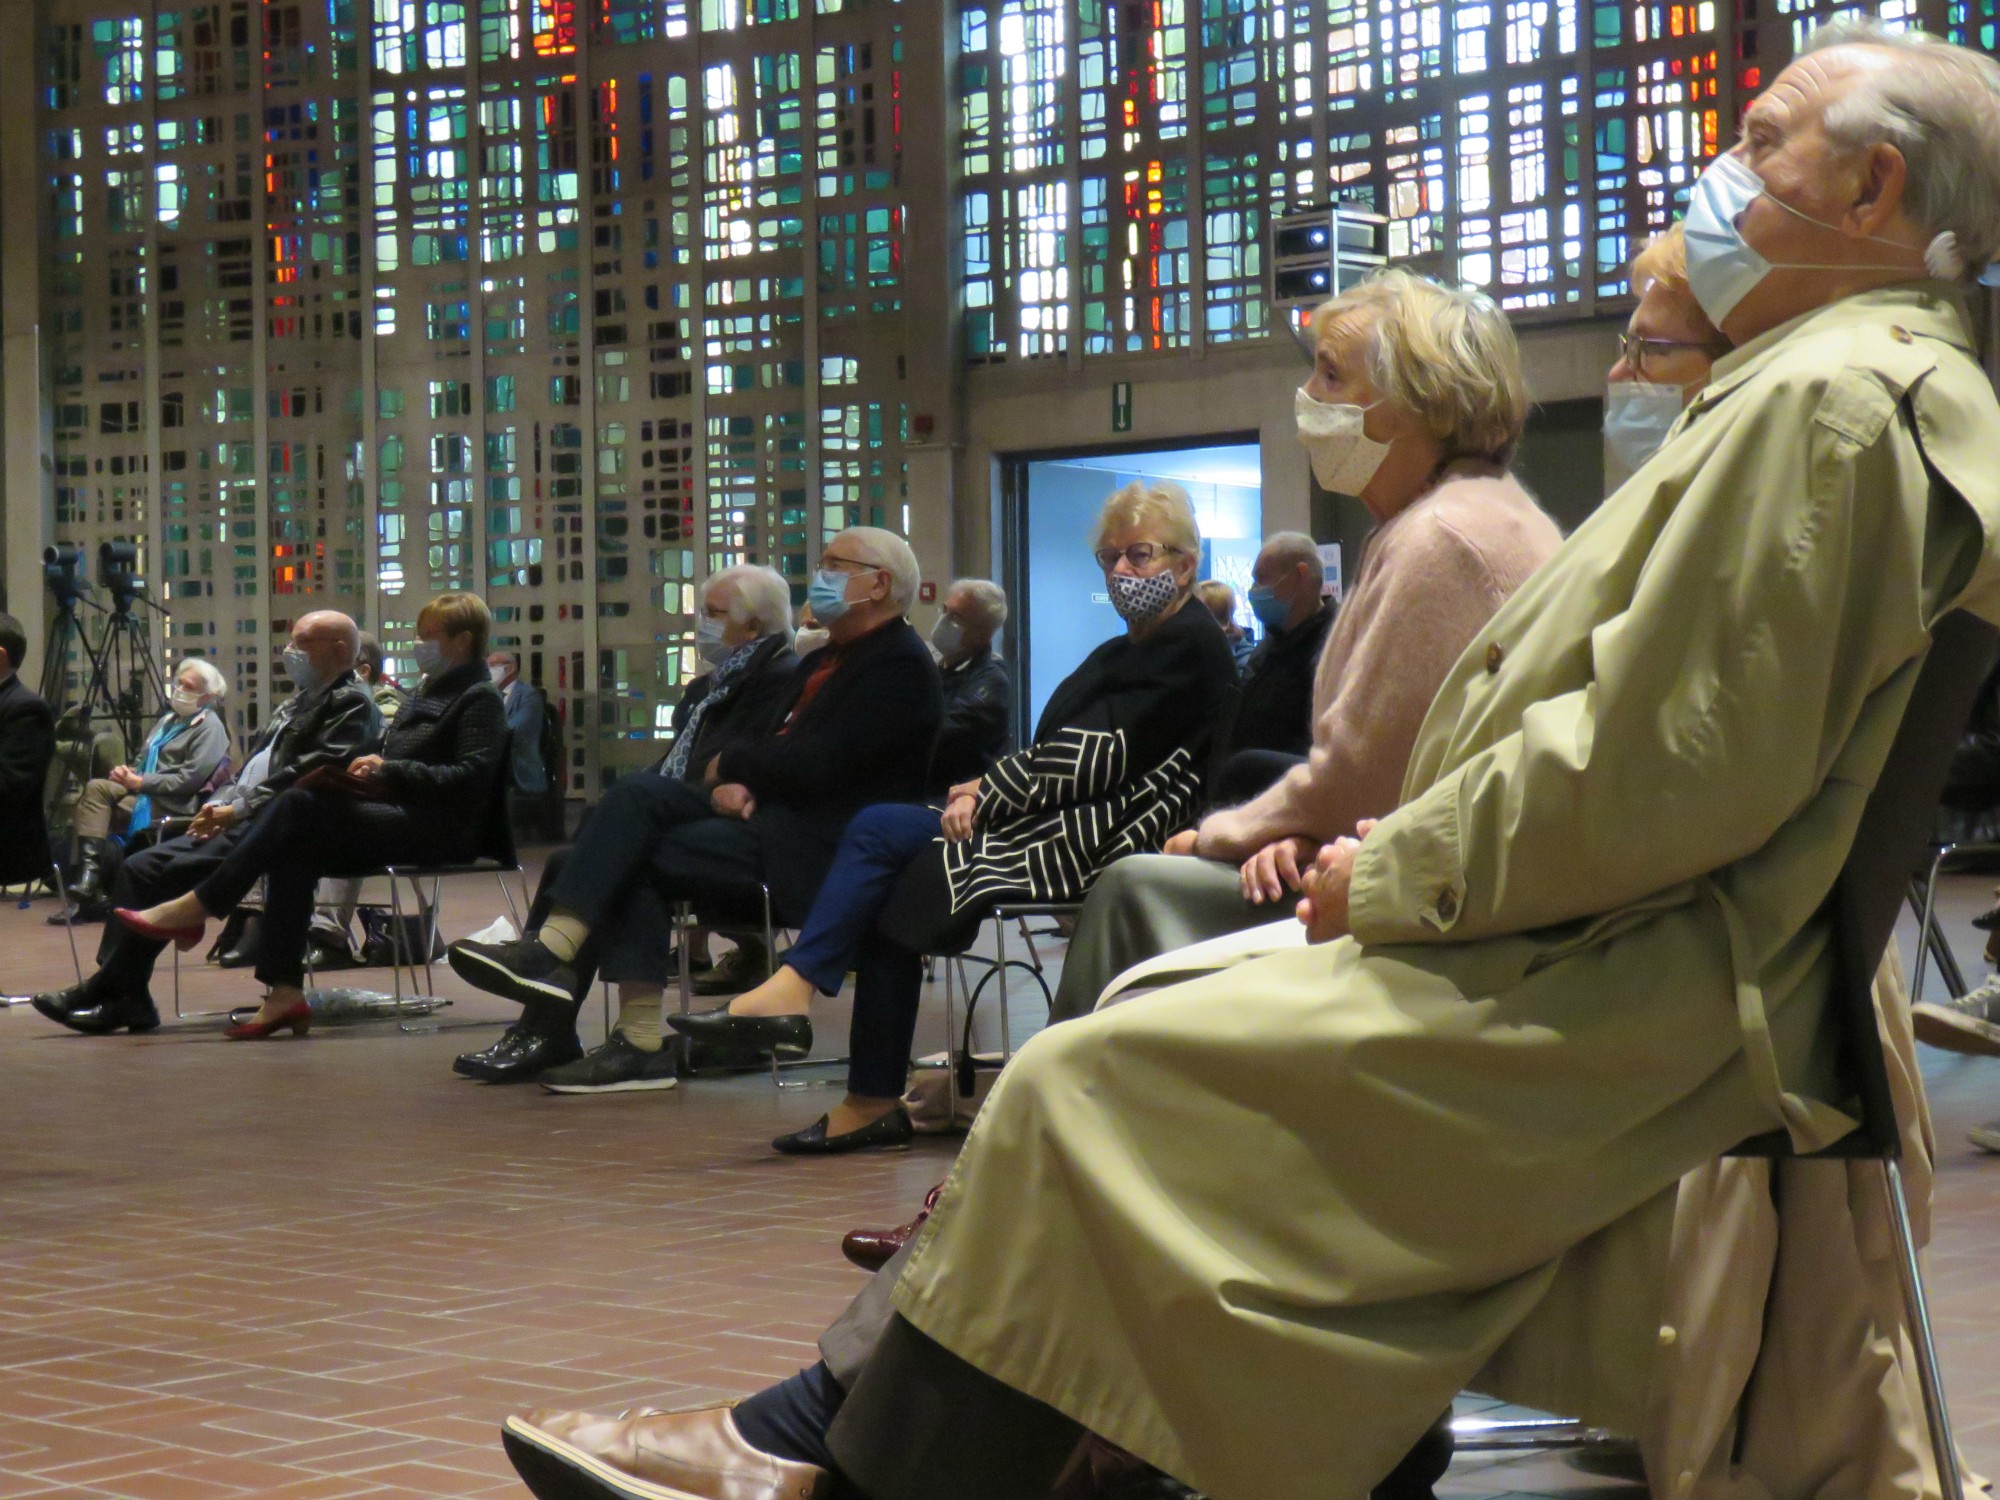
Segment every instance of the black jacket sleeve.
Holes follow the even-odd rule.
[[[941,714],[941,695],[936,668],[926,651],[880,650],[850,668],[858,674],[840,712],[816,716],[812,725],[797,725],[791,733],[733,745],[721,754],[721,780],[746,785],[757,798],[808,809],[820,802],[839,803],[853,783],[871,779],[863,772],[889,748],[921,744],[927,762]]]
[[[956,692],[948,694],[935,757],[938,768],[965,768],[965,774],[976,775],[983,768],[1006,739],[1013,703],[1012,680],[1005,664],[999,657],[990,656],[961,680]]]
[[[443,806],[476,817],[491,794],[493,779],[502,773],[501,757],[508,729],[503,701],[490,683],[477,683],[465,692],[451,711],[447,743],[424,759],[385,759],[378,775],[394,801],[409,806]]]
[[[247,794],[237,794],[245,814],[253,813],[296,783],[300,777],[323,764],[340,767],[380,746],[382,730],[380,715],[368,691],[351,679],[330,690],[327,700],[317,707],[297,749],[282,765],[273,765],[265,780]]]
[[[49,768],[55,753],[54,714],[49,704],[36,696],[20,704],[0,726],[0,801],[19,803],[41,800]]]

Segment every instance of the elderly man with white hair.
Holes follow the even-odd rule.
[[[453,969],[471,984],[524,1005],[523,1025],[537,1030],[571,1025],[589,981],[580,956],[620,989],[620,1014],[608,1039],[591,1053],[540,1074],[543,1087],[562,1094],[670,1089],[677,1082],[676,1051],[663,1045],[662,1005],[673,903],[689,898],[755,901],[759,884],[769,887],[778,920],[796,924],[809,909],[849,820],[865,805],[920,797],[943,710],[937,669],[929,651],[905,617],[919,586],[919,566],[906,541],[882,529],[857,526],[828,541],[807,597],[830,642],[798,663],[769,733],[699,750],[679,775],[629,775],[612,784],[551,889],[548,914],[521,940],[503,943],[459,942],[449,951]]]
[[[995,650],[995,641],[1009,614],[1007,596],[998,584],[986,579],[967,578],[954,581],[948,589],[930,639],[940,658],[946,708],[931,771],[931,792],[944,796],[952,786],[983,777],[1009,747],[1015,694],[1007,663]]]
[[[49,917],[49,923],[102,921],[108,913],[106,884],[115,874],[122,840],[133,838],[163,819],[192,815],[228,757],[231,737],[220,707],[228,687],[221,671],[205,658],[189,657],[176,667],[167,710],[151,729],[135,764],[117,764],[106,777],[88,780],[74,808],[72,828],[79,862],[66,911]]]
[[[517,1466],[544,1500],[665,1493],[765,1500],[839,1476],[872,1500],[1019,1500],[1046,1494],[1089,1432],[1218,1500],[1309,1500],[1369,1493],[1465,1386],[1630,1432],[1641,1429],[1664,1335],[1657,1315],[1674,1192],[1683,1174],[1758,1133],[1782,1128],[1805,1150],[1847,1134],[1826,1031],[1835,962],[1826,906],[1941,615],[1960,608],[2000,621],[2000,405],[1975,357],[1961,288],[2000,252],[2000,64],[1959,48],[1867,28],[1826,33],[1748,108],[1742,140],[1695,185],[1686,233],[1691,290],[1734,345],[1655,455],[1493,617],[1451,669],[1420,733],[1399,808],[1319,855],[1288,945],[1049,1030],[1028,1043],[994,1088],[928,1223],[821,1342],[822,1363],[726,1409],[609,1419],[548,1411],[511,1419],[504,1434]],[[1324,424],[1362,452],[1359,408]]]

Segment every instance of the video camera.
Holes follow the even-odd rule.
[[[90,588],[85,571],[84,549],[80,545],[64,543],[45,547],[43,554],[45,583],[61,608],[70,609]]]
[[[128,613],[134,598],[145,592],[145,582],[137,574],[138,546],[134,542],[106,541],[99,545],[98,566],[99,583],[111,597],[115,611],[121,614]]]

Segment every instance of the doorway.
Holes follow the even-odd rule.
[[[1089,549],[1089,537],[1105,499],[1128,482],[1166,479],[1182,485],[1193,503],[1203,542],[1198,577],[1228,581],[1237,592],[1236,621],[1254,635],[1256,626],[1246,600],[1250,574],[1263,534],[1261,455],[1253,434],[1234,434],[1167,447],[1025,455],[1008,458],[1003,476],[1000,557],[1013,611],[1007,634],[1017,681],[1018,743],[1027,743],[1054,688],[1081,664],[1093,649],[1123,628]]]

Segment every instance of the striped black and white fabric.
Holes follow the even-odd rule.
[[[1236,677],[1227,640],[1205,609],[1184,606],[1141,642],[1122,634],[1102,644],[1052,695],[1032,744],[999,760],[985,776],[972,840],[944,846],[953,912],[972,911],[1001,900],[1067,901],[1081,898],[1108,863],[1127,854],[1156,851],[1172,833],[1191,824],[1199,814],[1213,737]]]

